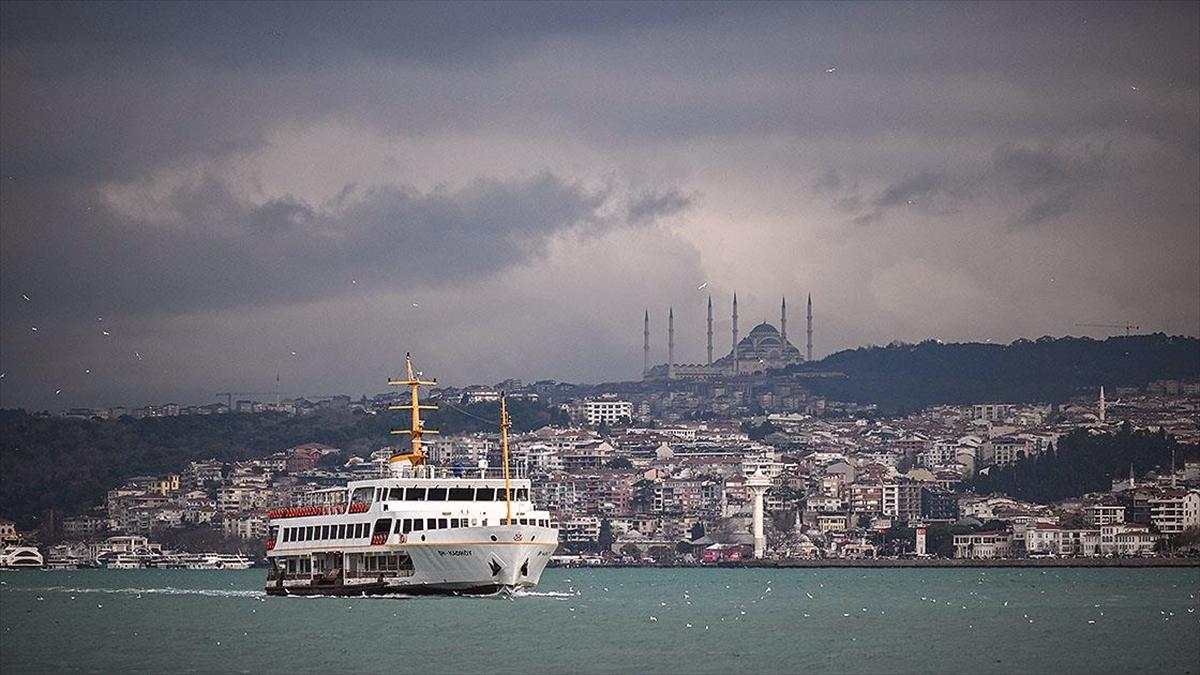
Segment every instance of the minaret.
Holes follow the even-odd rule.
[[[732,311],[732,353],[735,373],[739,372],[739,362],[737,350],[738,340],[738,322],[737,297],[735,292],[733,296]]]
[[[650,339],[649,322],[648,309],[646,309],[644,321],[644,344],[643,349],[644,353],[643,366],[643,376],[644,378],[649,375],[650,361]]]
[[[707,365],[711,366],[713,359],[713,318],[711,293],[708,298],[707,313]]]
[[[786,344],[787,340],[786,317],[786,297],[783,297],[781,301],[780,333],[782,341]]]
[[[673,377],[674,363],[674,332],[673,307],[669,308],[668,329],[668,367],[667,376],[669,380]]]
[[[812,340],[813,332],[813,325],[812,302],[811,295],[809,293],[807,303],[807,340],[806,361],[812,361],[813,357],[813,344]]]
[[[1129,489],[1135,489],[1135,481],[1134,466],[1133,462],[1130,463],[1129,482]]]
[[[1104,392],[1104,388],[1101,384],[1099,392],[1098,417],[1100,423],[1105,423],[1106,419],[1106,404]]]

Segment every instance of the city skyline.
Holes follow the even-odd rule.
[[[823,5],[357,6],[352,12],[319,5],[6,5],[0,11],[0,406],[56,409],[78,405],[212,400],[212,392],[269,387],[278,373],[292,392],[373,392],[413,352],[422,368],[455,385],[519,378],[595,382],[638,378],[643,310],[658,325],[654,350],[665,355],[667,308],[675,309],[677,361],[705,362],[705,298],[739,296],[744,329],[777,316],[779,296],[816,299],[816,357],[860,345],[928,339],[1009,342],[1020,337],[1123,334],[1075,324],[1133,322],[1147,332],[1200,335],[1200,154],[1197,16],[1193,5]],[[721,354],[731,326],[718,310],[714,329]]]

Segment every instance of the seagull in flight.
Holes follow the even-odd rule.
[[[836,71],[836,67],[830,67],[825,70],[826,74],[831,74],[835,72]]]
[[[698,286],[698,290],[702,290],[707,287],[708,283],[709,282],[705,282]]]

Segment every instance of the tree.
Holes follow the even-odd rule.
[[[641,558],[641,549],[632,543],[626,543],[620,547],[620,553],[624,556],[634,558]]]
[[[597,552],[603,552],[610,551],[614,542],[611,522],[606,518],[601,521],[597,543]]]
[[[657,545],[650,548],[648,552],[649,556],[655,560],[656,564],[663,565],[668,565],[673,563],[675,554],[670,548],[662,545]]]

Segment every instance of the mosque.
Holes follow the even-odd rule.
[[[668,312],[668,361],[664,364],[650,366],[650,334],[648,309],[644,321],[644,343],[643,380],[707,380],[766,371],[805,362],[812,359],[813,316],[811,294],[807,302],[807,333],[806,354],[787,340],[787,311],[786,298],[782,299],[779,329],[763,321],[752,329],[749,334],[739,340],[737,296],[735,292],[732,303],[732,346],[729,353],[714,361],[713,356],[713,311],[712,296],[708,297],[707,316],[707,362],[703,364],[676,364],[674,356],[674,324],[673,307]]]

